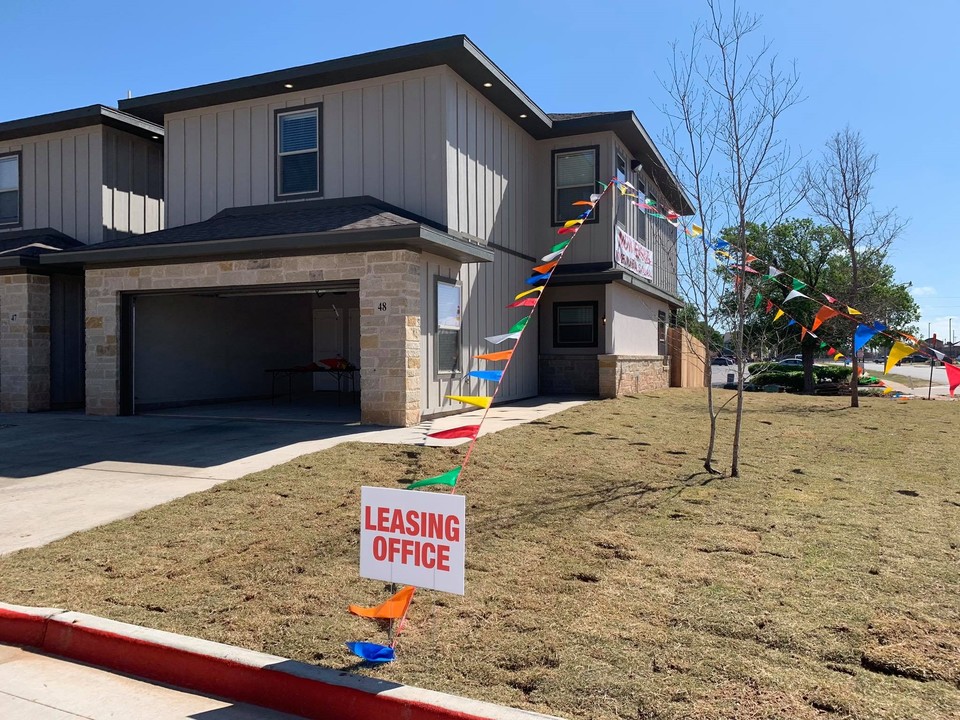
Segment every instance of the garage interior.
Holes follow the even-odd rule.
[[[345,423],[360,421],[360,328],[358,284],[354,283],[275,287],[220,288],[124,296],[122,303],[123,336],[133,341],[121,345],[121,398],[123,414],[152,414],[239,419],[268,419]],[[326,366],[349,363],[345,372],[326,372]]]

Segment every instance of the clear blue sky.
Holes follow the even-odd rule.
[[[4,67],[0,121],[96,103],[113,105],[129,91],[141,95],[303,64],[464,32],[547,112],[634,109],[654,138],[664,126],[659,108],[664,98],[655,77],[666,73],[671,40],[688,38],[691,24],[707,10],[700,0],[661,3],[516,0],[380,2],[287,2],[196,0],[170,0],[158,5],[111,0],[90,3],[73,0],[4,0],[4,37],[0,47],[0,67]],[[894,204],[910,224],[891,255],[900,281],[912,281],[923,312],[923,333],[928,322],[941,338],[947,334],[947,316],[960,317],[960,243],[950,207],[960,197],[957,78],[960,62],[956,31],[960,24],[960,3],[953,0],[846,2],[823,0],[788,2],[745,0],[739,6],[763,14],[763,31],[784,60],[796,60],[806,99],[784,126],[792,142],[805,152],[817,152],[827,137],[848,123],[860,132],[881,163],[873,199],[882,208]],[[960,320],[953,332],[960,340]]]

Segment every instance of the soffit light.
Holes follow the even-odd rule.
[[[483,82],[483,87],[487,88],[491,88],[493,85],[493,83],[489,82],[485,82],[484,84]]]
[[[294,87],[293,84],[289,83],[285,83],[283,87],[288,89],[292,89]]]

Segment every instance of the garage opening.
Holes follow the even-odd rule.
[[[185,416],[291,420],[344,423],[360,421],[360,327],[358,283],[198,290],[172,293],[138,294],[125,297],[122,308],[121,409],[124,414],[161,414]]]

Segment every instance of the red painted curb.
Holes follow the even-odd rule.
[[[546,718],[541,715],[490,705],[496,714],[478,714],[436,704],[382,693],[395,688],[407,689],[393,683],[369,679],[371,690],[336,684],[302,675],[318,669],[294,661],[282,660],[273,665],[260,666],[206,654],[84,625],[54,610],[27,609],[23,612],[0,607],[0,642],[33,647],[55,655],[180,687],[301,716],[310,720],[368,720],[381,717],[399,720],[489,720],[496,717]],[[337,677],[357,680],[356,676],[342,671]],[[486,705],[463,699],[463,703]]]

